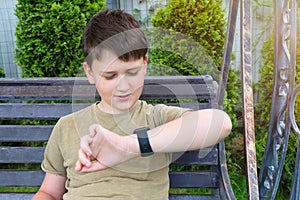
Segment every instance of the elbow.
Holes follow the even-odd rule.
[[[231,119],[228,114],[224,112],[224,120],[223,124],[222,137],[223,139],[227,137],[231,132],[232,128],[232,123]]]
[[[227,113],[221,110],[215,110],[213,111],[217,114],[215,120],[214,118],[215,123],[212,123],[217,127],[219,127],[213,130],[215,130],[217,135],[218,135],[217,142],[219,142],[223,140],[227,137],[228,137],[232,130],[232,123],[231,119]]]

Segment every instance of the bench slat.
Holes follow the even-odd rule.
[[[211,195],[200,195],[202,196],[196,195],[187,195],[177,194],[175,195],[169,195],[169,200],[220,200],[220,197],[219,196]]]
[[[12,147],[0,146],[0,163],[41,163],[41,162],[43,159],[44,147]]]
[[[4,120],[8,120],[12,119],[17,120],[27,119],[42,120],[56,120],[63,116],[79,110],[88,106],[92,104],[84,104],[86,103],[78,104],[40,104],[12,103],[7,104],[0,104],[0,119]],[[212,104],[186,103],[182,103],[178,104],[167,104],[170,105],[179,105],[182,107],[193,109],[193,110],[201,108],[201,109],[210,108]]]
[[[199,151],[190,151],[182,153],[174,153],[173,156],[173,160],[175,161],[171,162],[175,165],[213,165],[217,166],[218,164],[218,150],[216,146],[215,147],[202,149]]]
[[[52,130],[54,126],[52,125],[1,125],[0,128],[0,141],[5,142],[30,142],[32,141],[37,142],[43,142],[48,140],[50,136]]]
[[[33,197],[35,193],[0,193],[0,199],[3,200],[32,200]]]
[[[161,99],[161,94],[164,99],[180,98],[192,98],[190,99],[205,98],[210,99],[213,94],[213,92],[209,92],[209,91],[206,85],[193,85],[195,84],[187,85],[171,85],[165,84],[167,85],[151,85],[145,86],[143,91],[142,98],[149,99],[156,99],[160,97]]]
[[[24,119],[45,120],[56,120],[60,118],[62,116],[69,114],[78,110],[86,107],[90,105],[91,104],[24,104],[13,103],[9,104],[0,104],[0,119],[6,120],[9,119],[19,119],[17,120]]]
[[[170,195],[169,198],[169,200],[219,200],[220,198],[216,196],[210,195],[205,195],[201,196],[197,195]],[[34,193],[0,193],[0,199],[3,200],[32,200]]]
[[[216,172],[208,172],[201,171],[197,172],[169,172],[170,182],[170,187],[173,188],[215,188],[219,187],[218,177]],[[0,186],[7,186],[18,187],[22,186],[33,187],[40,186],[44,177],[45,173],[39,170],[23,171],[4,170],[0,170]]]
[[[51,99],[64,100],[68,99],[72,99],[73,90],[73,86],[72,85],[54,86],[48,87],[50,86],[21,86],[9,85],[11,86],[2,87],[1,90],[0,95],[1,95],[3,99],[11,100],[16,99],[24,100],[25,99],[29,100],[30,99],[47,99],[47,100]],[[89,91],[94,88],[87,86],[79,86],[86,92],[82,96],[85,100],[85,96],[86,95],[91,94],[95,94],[95,90]],[[91,99],[96,95],[88,95],[86,99]],[[80,94],[77,95],[80,96]]]
[[[33,86],[37,86],[41,85],[46,86],[69,85],[90,85],[86,77],[42,77],[36,78],[38,77],[34,77],[30,78],[1,78],[0,81],[0,86],[8,86],[12,85],[17,86],[24,85]],[[211,76],[209,75],[205,75],[201,76],[146,76],[145,78],[144,85],[153,84],[188,84],[186,83],[193,84],[212,84],[213,80]]]
[[[0,146],[0,163],[38,163],[42,162],[43,159],[44,147],[10,147]],[[208,155],[201,153],[205,157],[199,156],[199,151],[191,151],[180,154],[180,158],[179,159],[177,155],[173,156],[175,159],[173,162],[174,165],[204,165],[202,166],[209,165],[218,165],[216,157],[218,153],[217,149],[210,152],[206,152],[208,153],[206,154]],[[202,151],[206,151],[205,149]],[[207,151],[211,150],[207,149]]]
[[[0,100],[25,100],[23,99],[31,100],[36,99],[43,100],[48,99],[65,100],[72,99],[91,100],[100,99],[96,91],[95,86],[89,84],[85,78],[56,78],[51,79],[47,78],[43,78],[37,79],[33,78],[29,79],[9,79],[5,78],[0,80]],[[181,77],[162,77],[147,77],[145,80],[144,88],[141,99],[156,99],[187,98],[198,99],[196,98],[208,99],[215,98],[216,88],[210,86],[213,82],[211,76]]]
[[[69,99],[78,100],[99,100],[100,98],[97,93],[94,86],[77,86],[77,88],[73,88],[73,86],[50,86],[52,87],[44,86],[7,86],[1,89],[0,95],[2,100],[52,100],[71,100]],[[179,99],[186,98],[193,98],[191,99],[203,98],[210,99],[213,94],[211,91],[211,96],[209,90],[206,85],[171,85],[165,84],[167,85],[147,85],[145,86],[142,94],[141,99],[153,99],[162,98],[166,99],[179,98]]]
[[[44,178],[45,173],[43,171],[37,170],[28,170],[24,171],[16,170],[0,170],[0,186],[10,186],[15,187],[19,186],[30,187],[39,187],[41,184]]]
[[[170,182],[170,187],[173,188],[217,188],[219,187],[219,183],[218,176],[216,172],[202,171],[191,171],[193,172],[187,171],[181,171],[177,172],[169,172]]]

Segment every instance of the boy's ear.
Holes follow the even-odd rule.
[[[94,76],[93,72],[91,68],[87,63],[88,62],[84,62],[83,65],[84,70],[90,84],[95,84]]]
[[[147,66],[148,60],[148,56],[146,54],[144,57],[144,62],[145,66]]]
[[[148,61],[148,56],[146,55],[145,54],[144,59],[145,73],[146,76],[147,67]]]

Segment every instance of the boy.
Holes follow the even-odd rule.
[[[231,129],[231,122],[228,116],[222,111],[210,109],[193,112],[187,109],[162,105],[152,106],[143,101],[139,100],[143,87],[148,59],[147,54],[147,40],[137,21],[131,15],[119,10],[106,10],[95,14],[85,28],[83,35],[83,48],[86,59],[83,65],[85,72],[90,83],[95,85],[98,92],[101,97],[101,101],[75,113],[61,118],[54,128],[45,151],[45,157],[41,167],[46,173],[44,180],[39,190],[33,199],[57,199],[123,199],[138,199],[168,199],[168,165],[171,161],[171,152],[197,149],[213,145],[227,136]]]

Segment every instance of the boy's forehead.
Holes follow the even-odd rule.
[[[117,55],[114,53],[110,51],[106,50],[102,51],[100,56],[99,59],[95,58],[96,59],[92,62],[96,64],[97,64],[98,67],[106,67],[110,66],[114,63],[119,60]]]
[[[116,56],[112,56],[108,54],[104,57],[103,57],[99,60],[97,59],[93,61],[92,67],[95,69],[96,69],[101,72],[105,72],[116,71],[121,70],[134,68],[139,67],[143,65],[143,60],[142,58],[138,60],[131,61],[125,62],[121,60]]]

